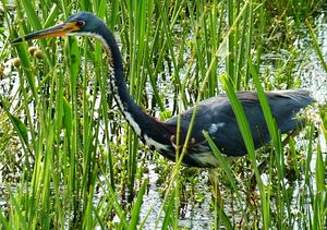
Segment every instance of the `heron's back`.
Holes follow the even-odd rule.
[[[201,165],[200,159],[197,159],[197,155],[210,149],[203,135],[203,131],[207,131],[221,152],[229,156],[240,156],[246,154],[246,148],[233,111],[227,95],[219,95],[219,96],[208,99],[200,103],[196,115],[192,132],[193,143],[190,147],[190,153],[187,158],[192,158],[197,166],[202,167],[208,167],[207,163]],[[276,121],[281,133],[286,133],[302,125],[303,121],[299,120],[295,115],[303,108],[304,108],[314,101],[309,92],[305,90],[288,90],[282,91],[267,92],[266,95],[271,108],[272,114]],[[255,149],[269,142],[270,137],[264,116],[256,92],[238,92],[237,96],[243,107],[246,116],[248,120],[255,147]],[[193,109],[189,109],[181,115],[181,123],[182,139],[186,134],[190,124],[191,118],[193,113]],[[177,117],[174,117],[165,122],[166,125],[176,127],[177,125]]]

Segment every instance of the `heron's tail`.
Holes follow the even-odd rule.
[[[282,133],[285,133],[295,129],[303,127],[305,123],[305,119],[298,116],[298,113],[303,109],[309,105],[315,102],[314,98],[312,97],[310,92],[306,90],[302,89],[298,90],[293,90],[281,91],[275,92],[286,99],[284,101],[281,106],[286,106],[288,112],[283,115],[284,117],[279,120],[283,123],[278,125]]]

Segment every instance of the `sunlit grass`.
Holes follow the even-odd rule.
[[[11,47],[9,40],[34,30],[53,25],[65,19],[77,9],[91,11],[103,19],[111,29],[119,34],[121,49],[125,64],[125,75],[131,93],[139,105],[152,114],[166,118],[178,114],[188,107],[196,105],[199,100],[225,92],[229,97],[247,147],[248,157],[230,160],[223,157],[207,135],[207,139],[215,155],[221,162],[221,166],[211,172],[213,180],[205,185],[212,188],[209,228],[270,228],[287,229],[296,226],[312,229],[322,229],[326,222],[327,203],[326,192],[326,154],[322,149],[327,139],[326,107],[318,107],[317,115],[322,121],[315,125],[310,121],[301,134],[285,143],[276,128],[263,91],[269,89],[297,88],[298,77],[291,59],[275,66],[275,72],[294,73],[286,84],[282,74],[275,75],[273,80],[261,74],[264,53],[276,52],[280,48],[290,47],[300,23],[298,12],[293,19],[284,17],[284,12],[274,17],[269,5],[253,1],[204,2],[200,1],[84,1],[72,4],[62,0],[56,3],[45,0],[38,4],[25,0],[16,1],[14,10],[7,8],[7,2],[3,0],[5,29],[9,31],[0,51],[0,55],[4,60],[19,56],[20,66],[15,68],[19,77],[19,89],[12,95],[0,95],[0,168],[2,174],[16,172],[16,180],[7,176],[2,180],[4,193],[0,201],[6,204],[0,212],[0,224],[6,228],[22,229],[87,228],[142,229],[149,221],[161,229],[179,229],[182,206],[190,200],[203,203],[203,193],[193,184],[202,183],[197,177],[201,169],[183,169],[181,162],[171,163],[144,147],[123,118],[114,102],[107,85],[109,73],[106,60],[100,43],[88,38],[78,38],[50,39]],[[272,140],[271,145],[255,152],[253,142],[242,107],[234,95],[237,90],[257,90]],[[158,186],[162,192],[160,210],[153,210],[143,201],[151,186],[147,173],[153,165],[158,173]],[[326,63],[312,24],[307,20],[302,26],[308,28],[312,46],[317,54],[322,67]],[[289,37],[276,46],[266,44],[276,44],[275,35],[282,28]],[[41,58],[32,57],[27,48],[32,45],[36,45],[42,53]],[[316,8],[310,0],[303,13]],[[159,211],[155,219],[148,220],[151,211]],[[140,215],[144,208],[150,209],[144,217]],[[270,25],[277,18],[281,24]],[[180,149],[179,155],[183,155],[185,150]],[[293,26],[288,20],[296,20]]]

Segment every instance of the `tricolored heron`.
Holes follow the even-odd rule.
[[[113,71],[113,76],[109,76],[111,89],[115,99],[121,111],[140,139],[152,149],[157,151],[164,156],[175,161],[177,124],[178,118],[174,117],[164,122],[161,122],[145,113],[134,101],[128,91],[124,78],[124,72],[122,58],[119,48],[113,35],[104,22],[93,14],[86,12],[81,12],[71,16],[62,24],[43,30],[31,33],[21,38],[14,39],[13,43],[28,40],[69,35],[84,35],[97,38],[101,41],[111,58],[109,64]],[[221,152],[229,156],[241,156],[246,154],[246,148],[230,103],[228,99],[225,95],[220,95],[200,102],[199,104],[191,134],[191,140],[188,144],[186,153],[183,157],[183,163],[189,166],[202,167],[218,167],[218,162],[212,153],[202,131],[207,131]],[[273,115],[277,122],[278,127],[282,133],[287,133],[295,129],[301,125],[302,121],[296,118],[294,114],[314,101],[307,90],[286,90],[266,93],[271,109]],[[252,92],[239,92],[237,96],[243,107],[248,120],[255,147],[256,149],[270,141],[270,137],[266,124],[256,93]],[[183,144],[189,127],[194,108],[192,108],[181,114],[180,124],[179,143]]]

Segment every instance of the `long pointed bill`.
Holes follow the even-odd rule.
[[[23,41],[27,41],[29,40],[45,38],[54,37],[61,37],[66,35],[71,32],[78,31],[80,30],[80,28],[76,23],[72,22],[67,22],[69,23],[65,23],[61,24],[42,30],[34,32],[33,32],[22,37],[20,37],[12,41],[12,44],[18,43]]]

